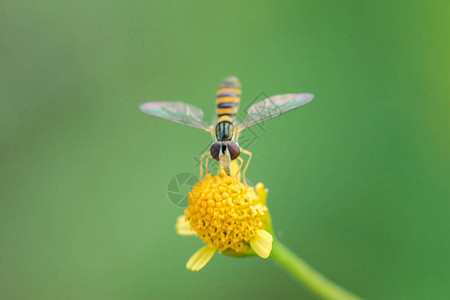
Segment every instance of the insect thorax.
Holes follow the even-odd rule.
[[[228,141],[232,139],[233,135],[233,123],[229,121],[221,121],[219,122],[218,122],[215,128],[215,132],[217,140],[220,141]]]

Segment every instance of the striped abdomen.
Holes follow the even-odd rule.
[[[225,79],[222,83],[217,93],[217,101],[216,99],[218,120],[215,130],[217,141],[228,141],[232,139],[234,130],[233,129],[233,125],[238,109],[240,99],[241,91],[241,87],[238,79],[234,76],[230,76]]]
[[[241,86],[239,81],[235,76],[230,76],[225,79],[220,86],[219,90],[217,92],[217,98],[216,102],[217,106],[217,114],[219,118],[218,122],[220,122],[221,117],[225,116],[229,116],[233,121],[237,113],[239,105],[241,92]]]

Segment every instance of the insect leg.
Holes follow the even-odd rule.
[[[246,184],[247,186],[246,179],[245,175],[250,162],[252,157],[252,153],[251,152],[246,150],[242,148],[240,148],[240,151],[243,153],[247,154],[249,157],[243,171],[242,176],[245,186]]]
[[[237,170],[236,175],[236,181],[239,182],[240,182],[239,180],[240,174],[242,167],[242,166],[244,163],[244,162],[243,158],[242,158],[238,156],[237,158],[240,163],[240,164]]]
[[[209,153],[211,152],[207,151],[205,152],[201,155],[200,162],[200,177],[198,178],[202,179],[203,175],[203,160],[206,155],[211,154]],[[207,168],[206,166],[206,170],[205,177],[207,173]],[[206,162],[208,159],[207,157]]]
[[[203,179],[206,179],[206,177],[208,174],[208,164],[209,158],[213,157],[211,155],[207,155],[206,157],[205,170],[205,178]]]

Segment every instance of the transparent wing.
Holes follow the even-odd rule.
[[[238,125],[238,131],[241,131],[248,127],[264,121],[278,116],[282,114],[297,108],[306,104],[313,100],[314,96],[313,94],[304,93],[302,94],[286,94],[273,96],[265,99],[257,103],[250,107],[247,113],[247,117],[242,124]]]
[[[172,121],[178,123],[210,131],[210,127],[208,125],[203,119],[203,112],[201,109],[189,104],[181,102],[148,102],[139,106],[140,110],[147,114],[151,115]]]

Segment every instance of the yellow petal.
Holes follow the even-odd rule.
[[[255,252],[258,255],[263,258],[268,258],[272,249],[272,245],[273,239],[272,235],[268,232],[264,230],[257,230],[257,233],[255,237],[250,240],[250,244],[252,248]]]
[[[266,205],[266,201],[267,197],[268,189],[265,189],[263,184],[260,181],[255,187],[255,189],[258,194],[260,202],[261,203],[264,205]]]
[[[186,264],[186,268],[192,271],[198,271],[204,267],[209,261],[212,257],[216,251],[217,250],[209,246],[205,246],[197,251],[197,252],[193,254]]]
[[[176,230],[179,235],[196,235],[196,232],[192,230],[188,221],[185,220],[185,216],[184,215],[177,217],[176,227],[175,225]]]

